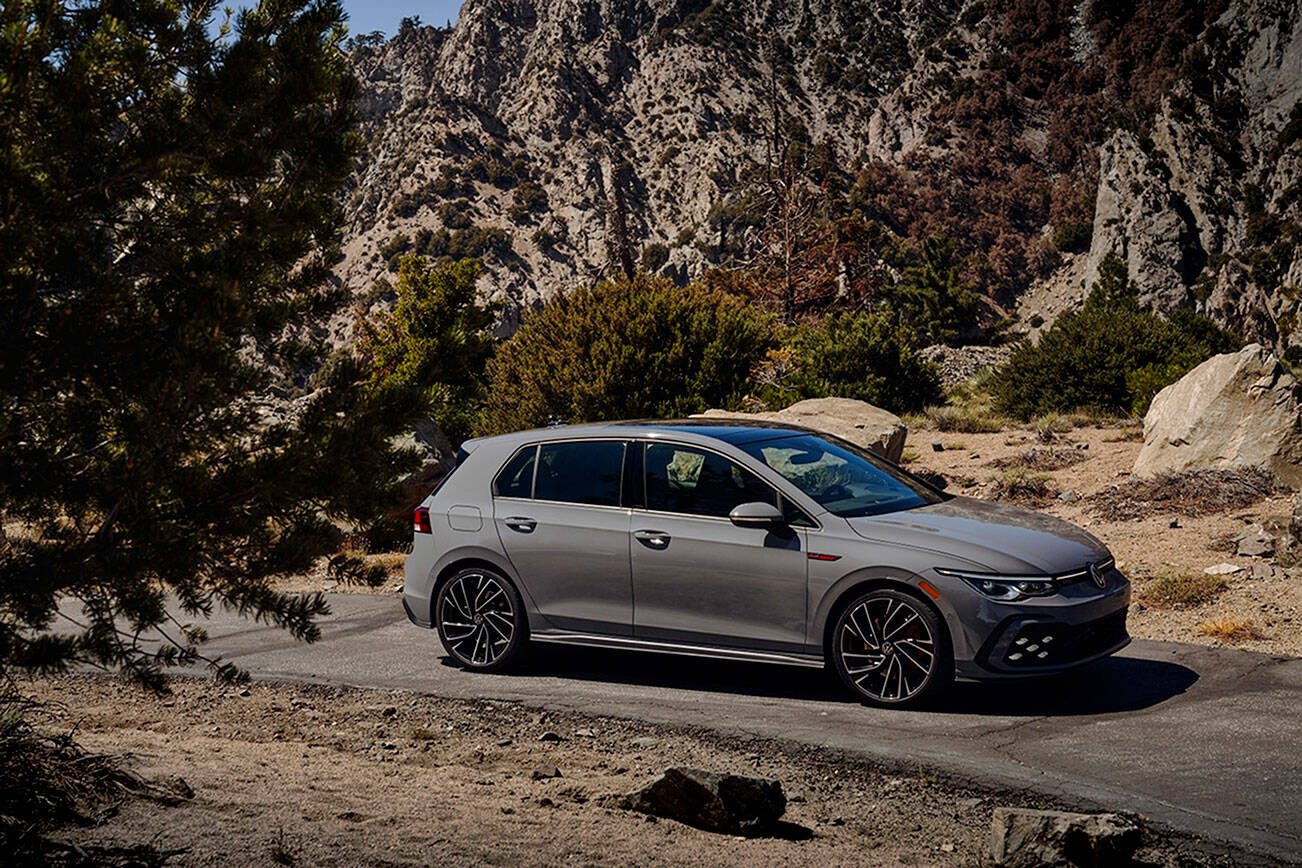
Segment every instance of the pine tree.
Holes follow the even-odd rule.
[[[314,640],[324,597],[277,592],[273,578],[302,570],[339,545],[343,529],[377,514],[409,458],[387,446],[390,435],[419,407],[419,397],[402,388],[367,390],[364,369],[349,358],[332,367],[292,419],[266,421],[256,400],[272,381],[264,360],[288,352],[285,332],[343,301],[328,279],[339,213],[337,193],[357,154],[356,85],[341,47],[344,17],[338,0],[265,0],[220,28],[213,27],[214,0],[8,0],[0,15],[0,339],[0,668],[50,669],[78,660],[121,669],[156,684],[165,666],[198,659],[204,633],[183,623],[221,604],[284,627],[296,638]],[[156,628],[167,638],[160,648],[142,647],[135,637]],[[169,596],[178,602],[182,616],[169,615]]]

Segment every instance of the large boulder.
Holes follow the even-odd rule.
[[[1117,866],[1133,864],[1133,855],[1143,839],[1139,826],[1128,818],[1115,814],[1088,814],[1000,807],[993,811],[990,844],[990,861],[995,865],[1013,868],[1038,868],[1042,866]]]
[[[1272,472],[1293,488],[1302,488],[1302,387],[1270,351],[1255,343],[1237,352],[1215,356],[1199,365],[1177,382],[1158,392],[1144,420],[1144,444],[1134,466],[1135,473],[1146,476],[1203,468],[1236,469],[1259,468]]]
[[[899,417],[892,413],[862,401],[844,398],[817,398],[801,401],[777,412],[744,413],[718,410],[709,410],[697,418],[724,418],[754,421],[769,421],[802,426],[834,435],[871,451],[893,462],[900,461],[908,430]]]
[[[659,778],[626,798],[625,805],[629,809],[676,820],[705,830],[736,835],[761,835],[773,830],[785,811],[787,799],[778,780],[717,773],[688,767],[670,767]]]

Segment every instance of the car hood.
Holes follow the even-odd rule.
[[[1094,536],[1070,523],[1048,515],[1016,507],[964,497],[955,497],[942,502],[897,513],[848,519],[849,526],[860,536],[871,541],[933,551],[947,558],[938,561],[937,566],[957,566],[947,561],[954,559],[966,561],[969,568],[1005,574],[1058,574],[1081,569],[1088,563],[1108,557],[1107,548]]]

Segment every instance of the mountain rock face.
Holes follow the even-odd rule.
[[[1021,329],[1037,329],[1081,298],[1104,256],[1114,251],[1126,261],[1148,304],[1162,310],[1192,306],[1278,350],[1302,343],[1298,322],[1302,268],[1302,22],[1297,0],[1012,2],[937,0],[468,0],[452,30],[407,25],[386,42],[356,48],[353,60],[362,83],[366,155],[346,196],[347,240],[337,274],[367,305],[387,302],[382,278],[401,253],[481,257],[488,267],[482,291],[506,304],[506,330],[530,307],[551,294],[633,265],[687,281],[711,267],[747,266],[763,254],[772,223],[774,175],[794,152],[840,209],[905,240],[940,231],[956,239],[975,281],[998,308],[1017,314]]]

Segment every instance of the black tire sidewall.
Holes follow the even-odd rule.
[[[482,672],[502,671],[516,662],[528,640],[528,624],[521,596],[511,581],[496,570],[473,567],[457,571],[440,583],[436,592],[433,613],[435,630],[448,657],[460,667],[469,671]],[[500,583],[510,598],[513,611],[514,628],[510,644],[504,653],[491,663],[485,665],[469,662],[458,655],[445,635],[442,624],[443,620],[441,612],[447,589],[459,578],[471,575],[485,575]]]
[[[915,595],[899,590],[880,588],[863,593],[856,597],[840,610],[829,639],[827,654],[837,675],[849,690],[865,704],[886,708],[914,708],[932,703],[952,685],[954,664],[951,639],[945,621],[935,609]],[[932,633],[936,656],[936,663],[922,689],[905,700],[897,701],[883,700],[869,695],[858,686],[848,672],[840,653],[839,637],[849,614],[871,599],[894,599],[907,603],[921,613]]]

